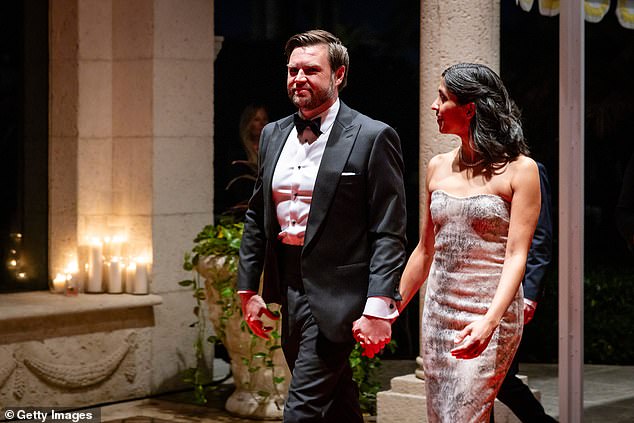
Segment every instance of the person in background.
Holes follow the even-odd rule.
[[[543,284],[546,272],[552,260],[552,247],[553,231],[552,218],[551,191],[546,169],[541,163],[537,163],[540,177],[541,207],[539,217],[528,255],[524,277],[522,283],[524,291],[524,299],[523,312],[524,325],[528,324],[533,318],[537,305],[543,294]],[[542,423],[557,422],[554,418],[547,415],[542,405],[533,395],[529,387],[520,380],[517,376],[519,369],[519,361],[517,353],[514,358],[498,393],[497,398],[502,402],[524,423]],[[494,423],[493,412],[489,422]]]
[[[259,141],[263,128],[269,121],[268,113],[266,107],[261,104],[253,103],[245,107],[240,117],[239,126],[239,131],[241,143],[247,160],[235,160],[231,162],[233,169],[237,171],[237,175],[232,178],[227,184],[225,188],[230,199],[231,207],[227,212],[242,220],[248,206],[248,201],[253,191],[253,187],[257,176],[257,166]]]
[[[529,157],[518,110],[498,75],[488,67],[480,64],[462,63],[448,67],[442,74],[436,99],[431,107],[435,114],[440,133],[457,135],[462,143],[458,148],[432,158],[428,165],[425,185],[427,193],[419,242],[409,259],[401,280],[400,291],[403,298],[398,310],[403,309],[427,279],[421,328],[422,334],[421,346],[425,378],[428,422],[461,423],[481,423],[489,420],[494,400],[519,344],[523,327],[523,304],[521,284],[529,249],[540,211],[540,184],[537,164]]]
[[[246,106],[241,115],[239,125],[240,138],[245,152],[247,156],[247,161],[253,164],[257,168],[258,150],[260,135],[265,125],[269,122],[269,118],[267,110],[262,104],[251,104]]]
[[[258,177],[248,207],[239,256],[238,287],[245,320],[254,334],[268,339],[271,328],[266,325],[262,317],[277,318],[267,309],[266,302],[282,303],[282,348],[292,376],[284,411],[284,422],[303,422],[362,423],[363,419],[360,408],[358,388],[352,377],[349,356],[354,346],[352,327],[362,329],[366,340],[373,345],[383,345],[391,337],[391,319],[397,316],[398,283],[405,260],[405,240],[406,219],[402,156],[399,137],[391,127],[351,109],[338,98],[346,84],[349,65],[347,49],[333,34],[322,30],[313,30],[292,36],[286,44],[288,96],[298,112],[265,126],[260,140]],[[263,270],[262,295],[258,294]]]

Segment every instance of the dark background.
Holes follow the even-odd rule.
[[[585,23],[585,219],[584,264],[585,362],[590,363],[634,364],[634,341],[629,337],[634,311],[634,258],[616,228],[614,214],[621,186],[626,183],[623,179],[624,169],[634,150],[634,137],[630,128],[634,109],[631,99],[634,88],[634,30],[622,28],[613,12],[616,1],[612,1],[612,8],[600,23]],[[557,254],[559,161],[558,118],[558,92],[559,18],[540,16],[537,5],[527,14],[511,1],[501,1],[501,75],[507,87],[521,109],[524,128],[534,158],[543,162],[549,171],[555,220],[554,262],[547,277],[545,295],[538,308],[533,322],[526,326],[519,357],[524,361],[556,362],[558,343],[558,295]]]
[[[0,205],[0,293],[39,289],[47,289],[48,261],[48,57],[48,2],[40,0],[0,1]],[[18,269],[9,269],[6,264],[9,259],[18,259]],[[19,243],[12,234],[20,233],[22,237]],[[15,277],[18,271],[26,274],[24,278]]]

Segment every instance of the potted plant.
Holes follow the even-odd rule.
[[[271,340],[267,341],[252,334],[243,319],[236,283],[238,256],[243,227],[243,223],[227,216],[216,225],[208,225],[197,235],[191,252],[185,255],[184,269],[195,273],[191,280],[180,281],[180,285],[191,287],[196,303],[194,309],[198,334],[195,345],[197,367],[186,370],[185,380],[193,385],[197,401],[205,402],[205,386],[211,381],[204,363],[205,326],[207,313],[217,334],[206,339],[213,343],[220,341],[227,349],[231,362],[231,369],[236,389],[226,401],[225,408],[231,413],[244,417],[262,419],[280,419],[290,380],[290,374],[280,346],[280,320],[272,321]],[[278,312],[278,307],[272,308],[274,312]],[[208,307],[205,313],[204,301]]]

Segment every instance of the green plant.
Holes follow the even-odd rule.
[[[597,364],[630,365],[634,363],[634,341],[628,336],[623,336],[631,330],[631,320],[634,313],[634,275],[631,267],[603,266],[588,267],[585,272],[584,283],[584,359],[585,363]]]
[[[201,302],[206,300],[205,287],[200,284],[200,275],[195,271],[201,257],[212,256],[221,256],[225,257],[224,267],[226,271],[212,280],[212,286],[216,289],[220,296],[219,304],[222,308],[221,325],[216,329],[216,336],[209,339],[210,343],[225,337],[226,322],[233,314],[242,312],[233,281],[233,275],[237,272],[238,256],[244,224],[236,221],[231,217],[222,217],[218,225],[207,225],[194,239],[194,246],[191,251],[185,254],[183,269],[189,271],[193,271],[195,276],[192,280],[182,281],[180,286],[192,286],[194,292],[193,295],[197,302],[193,313],[199,318],[205,314],[200,308]]]
[[[183,371],[183,381],[193,386],[194,390],[194,400],[198,403],[206,403],[206,388],[212,381],[211,372],[205,358],[205,336],[207,331],[206,322],[206,314],[201,303],[206,299],[204,289],[200,284],[200,277],[196,274],[192,279],[179,281],[179,285],[187,287],[188,286],[192,288],[194,298],[196,303],[193,311],[197,320],[189,326],[197,329],[197,335],[193,344],[196,362],[196,366],[188,368]],[[184,266],[185,270],[192,270],[190,261],[189,256],[186,255]]]
[[[234,283],[237,270],[239,248],[244,225],[232,216],[224,216],[217,225],[208,225],[195,237],[193,249],[185,254],[183,268],[193,274],[192,279],[182,280],[179,285],[191,288],[195,303],[193,311],[197,320],[189,326],[197,328],[197,334],[194,344],[194,351],[196,359],[196,366],[185,370],[183,374],[183,381],[194,386],[194,400],[199,403],[205,403],[207,390],[212,382],[205,360],[205,340],[216,345],[226,340],[226,331],[227,323],[232,316],[238,315],[242,318],[240,302]],[[263,368],[274,369],[272,354],[281,347],[278,326],[271,333],[271,339],[264,344],[264,351],[257,337],[252,334],[243,319],[240,325],[240,330],[250,333],[251,337],[248,354],[241,358],[251,375]],[[203,305],[208,299],[204,284],[197,269],[202,258],[211,256],[223,257],[222,263],[208,280],[209,286],[218,293],[214,303],[220,307],[219,325],[214,328],[217,335],[206,337],[207,314]],[[278,385],[284,381],[284,377],[277,376],[272,370],[272,385],[276,391]],[[266,400],[272,393],[258,390],[258,400]]]
[[[630,332],[631,318],[634,314],[634,275],[631,264],[624,265],[587,263],[584,274],[584,363],[592,364],[630,365],[634,363],[634,340],[622,334]],[[558,336],[559,324],[558,311],[559,293],[557,268],[554,264],[545,281],[545,294],[539,304],[533,321],[525,326],[520,357],[521,362],[556,363],[558,356]]]
[[[353,373],[353,380],[357,383],[359,390],[359,399],[362,412],[372,415],[376,415],[376,396],[381,387],[380,382],[377,381],[377,372],[381,365],[381,359],[377,354],[372,358],[362,355],[362,348],[359,342],[357,343],[351,353],[349,358],[349,362]],[[397,348],[396,341],[392,340],[384,347],[393,353]]]

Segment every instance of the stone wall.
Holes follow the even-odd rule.
[[[95,294],[67,297],[46,292],[0,295],[0,406],[83,406],[146,396],[183,387],[180,372],[193,364],[194,330],[188,326],[194,321],[192,293],[176,283],[189,276],[182,270],[183,255],[200,229],[213,220],[213,122],[214,0],[56,0],[50,2],[49,133],[49,271],[51,275],[77,255],[77,248],[90,236],[101,236],[111,227],[123,228],[136,254],[147,254],[152,263],[151,296]]]

